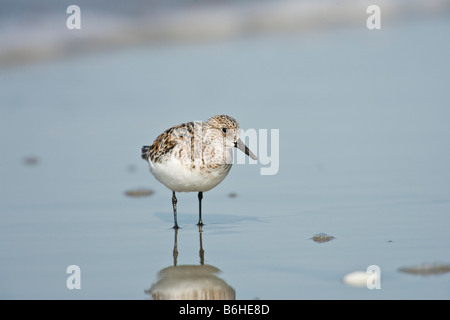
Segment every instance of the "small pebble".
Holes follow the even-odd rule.
[[[344,276],[342,280],[345,284],[356,287],[367,287],[367,283],[369,279],[374,280],[379,282],[380,280],[380,275],[377,273],[373,273],[362,271],[354,271]]]
[[[237,194],[232,192],[233,193],[229,193],[228,196],[228,197],[232,198],[236,198],[237,196]]]
[[[134,189],[126,191],[125,190],[125,195],[129,196],[130,197],[143,197],[150,196],[154,194],[154,191],[149,189]]]
[[[28,156],[23,159],[24,164],[28,166],[34,166],[38,164],[39,163],[39,159],[37,157],[33,156]]]
[[[429,275],[437,275],[446,273],[450,272],[450,265],[436,262],[434,263],[424,263],[417,265],[406,267],[402,267],[398,269],[401,272],[418,275],[428,276]]]
[[[323,243],[328,242],[336,238],[325,233],[318,233],[311,238],[314,242],[319,243]]]

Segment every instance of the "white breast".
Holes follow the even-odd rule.
[[[224,180],[231,168],[231,164],[214,169],[208,169],[199,165],[192,166],[189,164],[183,163],[176,159],[172,159],[158,163],[154,163],[150,162],[150,170],[157,180],[173,191],[180,192],[204,192],[213,188]]]

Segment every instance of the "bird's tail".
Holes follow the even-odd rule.
[[[142,159],[147,160],[148,160],[149,156],[149,152],[151,147],[149,146],[143,146],[141,150],[141,155]]]

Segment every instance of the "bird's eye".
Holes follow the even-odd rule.
[[[222,131],[223,133],[227,133],[228,129],[226,128],[222,128]]]

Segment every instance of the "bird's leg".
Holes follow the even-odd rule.
[[[173,206],[174,220],[174,229],[178,229],[179,227],[177,221],[177,199],[175,193],[175,191],[173,191],[172,202]]]
[[[197,225],[199,226],[203,226],[202,217],[202,208],[201,204],[203,196],[203,192],[199,192],[198,194],[199,204],[199,220]]]
[[[173,256],[173,260],[174,266],[177,266],[178,248],[177,250],[177,238],[178,228],[174,228],[174,233],[175,231],[174,238],[174,243]]]
[[[200,260],[200,264],[203,265],[204,265],[204,252],[202,240],[202,226],[199,226],[199,236],[200,248],[199,252]]]

